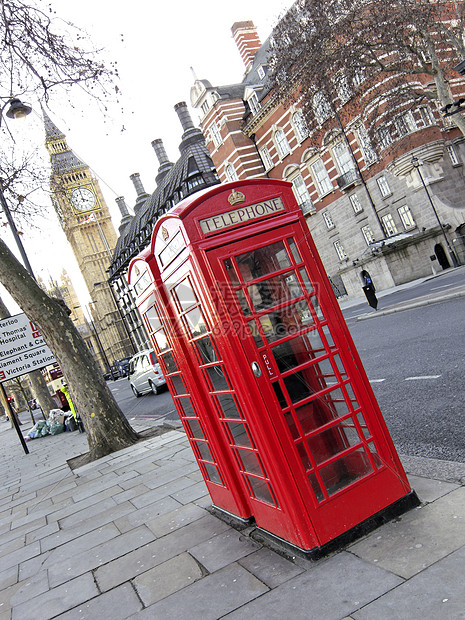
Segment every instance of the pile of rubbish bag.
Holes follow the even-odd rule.
[[[72,413],[68,414],[63,414],[63,411],[59,409],[50,410],[47,420],[39,420],[30,430],[27,436],[28,440],[39,438],[48,435],[55,435],[67,431],[74,431],[78,429],[78,426]]]

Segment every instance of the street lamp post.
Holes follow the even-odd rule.
[[[413,166],[417,171],[421,181],[424,188],[433,211],[437,221],[439,225],[453,263],[454,267],[460,266],[454,251],[451,246],[437,212],[434,204],[429,190],[425,182],[424,178],[420,169],[422,163],[416,156],[412,156],[411,162]]]

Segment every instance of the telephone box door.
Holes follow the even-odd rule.
[[[217,301],[220,326],[229,326],[234,333],[234,346],[238,346],[247,360],[246,368],[241,368],[242,391],[247,392],[251,404],[249,424],[271,424],[261,433],[274,435],[286,455],[299,492],[321,545],[399,499],[409,491],[408,483],[399,474],[399,463],[365,374],[318,258],[314,257],[304,230],[299,224],[282,227],[205,252],[213,277],[210,285],[217,288]],[[282,480],[278,486],[285,489],[286,481]],[[256,520],[260,526],[260,514],[256,513]]]

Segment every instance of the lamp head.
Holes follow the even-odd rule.
[[[32,110],[32,108],[26,104],[25,104],[20,100],[16,98],[10,99],[10,106],[6,114],[7,118],[17,119],[21,119],[26,117]]]

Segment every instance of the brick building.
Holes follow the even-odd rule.
[[[320,127],[327,128],[317,148],[309,136],[309,132],[299,103],[285,108],[267,85],[269,38],[262,45],[253,22],[247,21],[233,24],[232,33],[245,67],[245,75],[240,83],[213,87],[207,80],[197,79],[191,90],[191,103],[200,113],[200,125],[215,167],[222,181],[264,176],[288,180],[292,184],[296,198],[307,217],[308,225],[337,294],[361,295],[361,269],[368,270],[379,290],[425,276],[458,263],[465,263],[465,223],[464,178],[465,140],[453,122],[453,116],[445,119],[431,102],[412,108],[386,112],[383,143],[377,151],[372,148],[364,125],[356,118],[343,127],[323,106],[315,108]],[[458,73],[449,85],[454,96],[464,96],[465,78]],[[413,156],[417,158],[418,168],[412,161]]]

